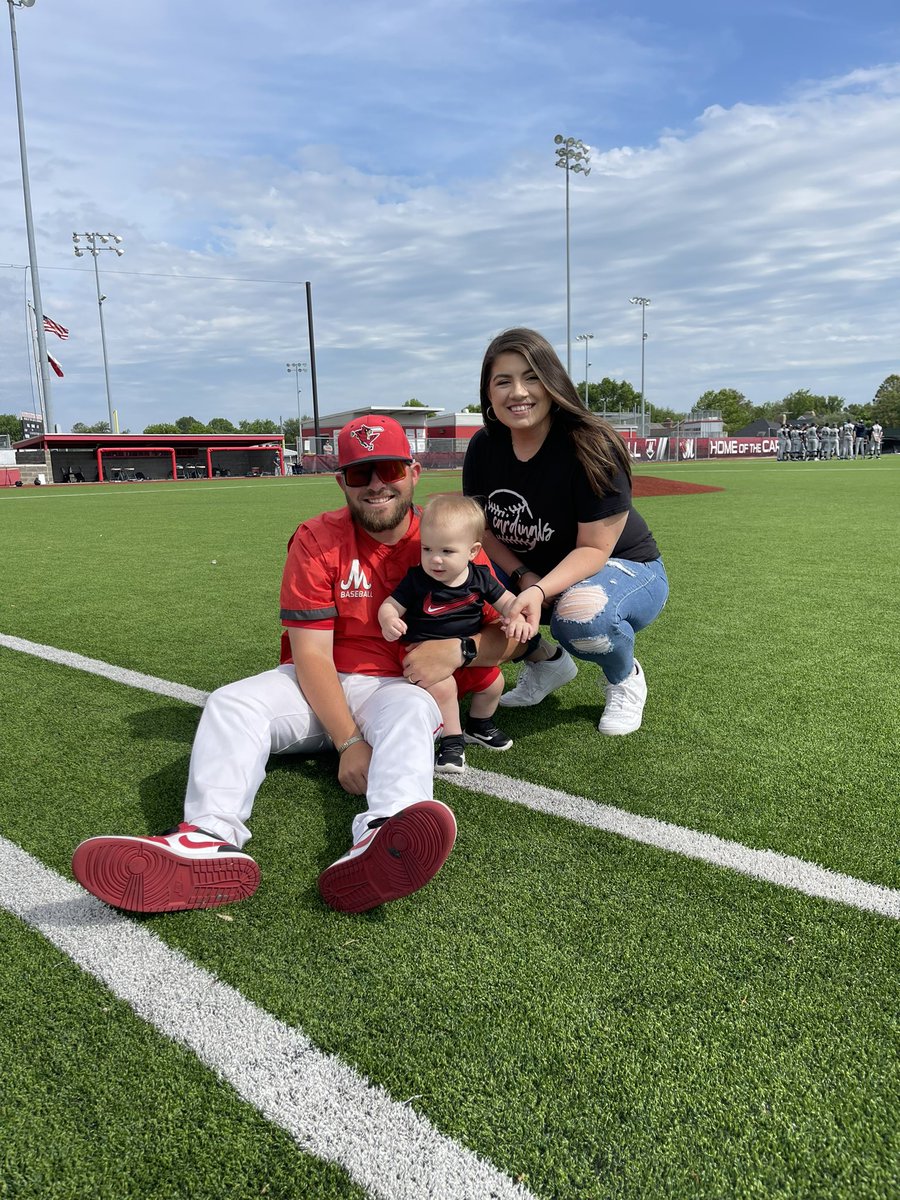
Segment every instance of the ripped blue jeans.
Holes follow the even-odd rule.
[[[666,572],[661,559],[645,563],[611,558],[598,574],[572,585],[554,602],[550,626],[553,637],[570,653],[577,658],[596,663],[602,670],[609,683],[616,684],[626,679],[633,671],[635,633],[649,625],[661,612],[668,598],[669,588]]]

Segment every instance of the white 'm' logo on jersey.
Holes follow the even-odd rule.
[[[342,591],[371,592],[372,586],[361,567],[358,559],[354,559],[351,565],[348,576],[346,580],[341,580],[339,585]]]

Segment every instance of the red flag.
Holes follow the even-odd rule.
[[[43,327],[46,332],[50,332],[55,334],[62,340],[67,339],[70,331],[44,314],[43,319]]]
[[[52,356],[48,354],[48,361],[50,366],[57,376],[61,378],[64,377],[64,373],[59,363]]]

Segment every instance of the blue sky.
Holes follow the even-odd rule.
[[[555,168],[553,136],[560,131],[592,145],[592,176],[571,176],[572,334],[591,331],[589,376],[640,379],[640,315],[628,297],[647,295],[646,391],[649,403],[685,411],[709,388],[736,387],[760,404],[802,387],[865,402],[886,375],[899,370],[900,176],[900,17],[894,4],[856,3],[534,3],[530,0],[371,3],[274,0],[256,8],[229,0],[38,1],[16,12],[37,246],[45,310],[72,331],[68,342],[47,342],[67,374],[53,389],[54,414],[61,427],[105,418],[106,402],[92,264],[72,256],[72,231],[117,232],[127,253],[100,258],[113,404],[130,430],[189,413],[201,419],[296,415],[296,391],[284,363],[308,358],[304,280],[313,288],[320,411],[416,398],[451,411],[475,400],[481,353],[497,330],[521,322],[542,330],[566,357],[564,173]],[[9,38],[0,56],[3,224],[0,228],[0,412],[33,407],[24,309],[27,256]],[[584,377],[583,344],[575,344],[571,365],[576,382]],[[309,376],[302,376],[301,406],[311,412]]]

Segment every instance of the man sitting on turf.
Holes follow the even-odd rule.
[[[367,808],[353,819],[351,850],[321,873],[318,889],[328,905],[341,911],[360,912],[419,890],[439,871],[454,845],[457,826],[451,809],[433,798],[434,740],[441,730],[440,708],[426,689],[468,663],[491,667],[516,649],[497,625],[487,626],[475,638],[475,659],[468,638],[426,642],[410,649],[400,663],[396,650],[383,639],[377,610],[420,557],[419,518],[411,500],[420,471],[401,426],[390,418],[360,417],[349,422],[338,434],[338,478],[347,506],[302,523],[291,538],[281,587],[282,649],[280,666],[216,690],[208,699],[194,739],[182,824],[156,837],[98,836],[80,843],[73,857],[73,874],[87,890],[113,906],[138,913],[213,907],[251,896],[259,884],[259,867],[242,848],[251,835],[246,825],[270,755],[337,749],[339,782],[348,793],[366,797]]]

